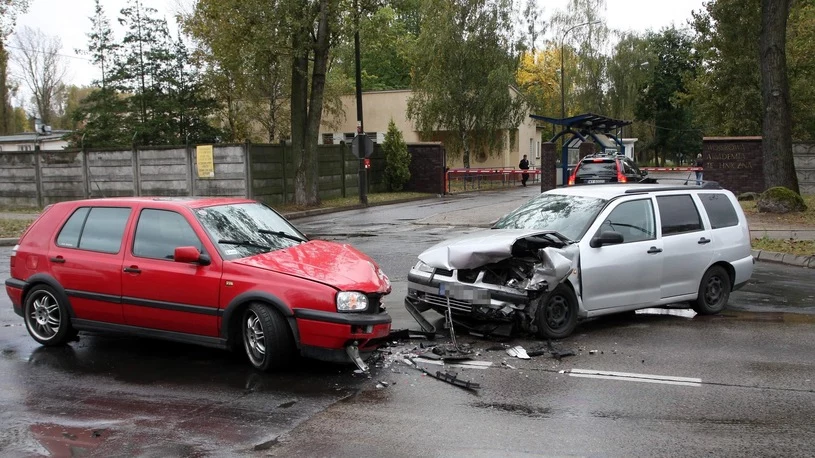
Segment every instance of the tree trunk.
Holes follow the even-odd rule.
[[[308,96],[308,58],[309,54],[308,47],[308,30],[304,28],[299,28],[294,31],[292,42],[294,51],[292,70],[291,95],[291,140],[293,153],[297,166],[295,175],[294,192],[295,203],[299,205],[307,205],[308,200],[307,195],[306,174],[302,173],[305,148],[308,114],[307,110]]]
[[[763,158],[763,171],[766,188],[782,186],[799,193],[799,187],[794,165],[792,150],[790,104],[785,51],[787,18],[789,13],[790,0],[762,0],[760,47],[761,81],[763,108],[762,142]]]
[[[6,135],[10,133],[11,119],[11,113],[7,85],[7,68],[8,56],[5,49],[2,37],[0,37],[0,135]]]

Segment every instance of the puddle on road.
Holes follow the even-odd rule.
[[[754,312],[730,310],[725,311],[712,317],[717,317],[742,321],[763,322],[777,322],[803,324],[815,324],[815,315],[779,312]]]

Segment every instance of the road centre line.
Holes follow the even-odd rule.
[[[602,379],[650,383],[669,384],[683,386],[700,387],[702,384],[702,379],[698,378],[679,377],[644,374],[606,371],[575,369],[564,371],[573,377]]]

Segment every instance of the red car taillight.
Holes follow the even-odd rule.
[[[628,181],[627,180],[625,176],[622,172],[622,165],[618,159],[617,164],[617,179],[619,183],[625,183]]]
[[[569,176],[567,184],[568,186],[572,186],[575,185],[576,175],[577,170],[578,170],[579,167],[580,166],[576,167],[575,168],[570,176]]]

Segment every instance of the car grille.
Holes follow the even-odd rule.
[[[453,271],[444,269],[436,268],[434,271],[434,275],[435,275],[453,278]]]
[[[369,306],[366,313],[376,314],[381,312],[382,299],[383,295],[378,293],[372,294],[366,294],[369,302]]]
[[[430,305],[438,306],[446,308],[448,298],[444,296],[428,293],[424,293],[423,297],[419,297]],[[450,308],[457,311],[468,313],[472,312],[472,303],[468,301],[451,298],[449,298]]]

